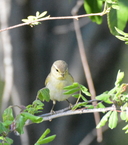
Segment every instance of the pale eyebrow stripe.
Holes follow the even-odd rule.
[[[57,69],[58,69],[56,65],[54,63],[53,66]]]

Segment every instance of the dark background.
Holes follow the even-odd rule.
[[[12,48],[12,54],[14,73],[14,82],[13,89],[8,104],[27,105],[31,103],[35,98],[38,90],[44,87],[44,82],[52,64],[56,60],[61,59],[66,61],[69,66],[69,70],[76,82],[84,85],[87,87],[86,81],[83,70],[80,55],[78,49],[73,23],[73,20],[50,20],[48,21],[43,21],[41,25],[36,26],[32,28],[29,26],[24,26],[0,33],[0,59],[1,71],[0,69],[1,88],[3,87],[4,65],[3,61],[4,51],[8,47],[8,43]],[[125,82],[128,82],[127,67],[128,62],[127,55],[127,46],[122,42],[117,39],[110,33],[107,25],[106,16],[103,16],[103,23],[100,25],[93,23],[87,18],[83,18],[79,20],[80,25],[86,52],[94,83],[97,95],[113,87],[117,72],[120,69],[125,72]],[[103,133],[104,139],[102,143],[97,143],[95,138],[91,133],[95,126],[93,114],[84,114],[58,118],[51,121],[44,122],[40,124],[33,124],[26,127],[25,134],[20,137],[12,134],[11,135],[14,139],[14,145],[33,145],[39,137],[47,128],[51,128],[51,134],[56,134],[57,136],[55,140],[48,145],[79,145],[86,135],[90,135],[84,145],[88,144],[87,142],[91,139],[90,145],[120,145],[123,141],[123,145],[128,144],[126,139],[127,135],[122,131],[123,123],[119,123],[118,128],[111,130],[107,130]],[[70,16],[72,8],[76,5],[76,1],[72,0],[73,1],[41,0],[15,0],[9,1],[5,0],[1,0],[1,8],[0,13],[1,16],[0,25],[5,27],[15,25],[21,23],[21,19],[27,18],[30,15],[35,15],[36,11],[42,12],[44,11],[48,11],[48,15],[56,17],[59,16]],[[58,102],[55,109],[58,110],[68,106],[67,102]],[[3,42],[2,35],[7,32],[10,39],[11,40],[7,43]],[[44,112],[49,112],[53,104],[51,103],[45,103],[45,107]],[[79,14],[85,14],[83,7],[79,10]],[[7,22],[4,26],[4,18],[8,19]]]

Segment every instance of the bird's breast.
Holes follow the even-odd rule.
[[[60,80],[53,78],[52,79],[52,80],[48,82],[46,86],[50,91],[50,98],[51,100],[62,101],[67,99],[68,97],[69,99],[69,95],[65,95],[63,94],[64,92],[64,87],[72,84],[73,83],[69,80],[70,81],[66,80]]]

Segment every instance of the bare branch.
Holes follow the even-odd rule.
[[[82,109],[84,108],[76,110],[75,111],[71,110],[70,110],[66,112],[54,114],[50,116],[43,117],[44,122],[45,121],[49,121],[47,120],[51,121],[51,120],[59,117],[72,115],[81,114],[89,113],[100,112],[104,112],[112,110],[115,110],[115,107],[111,106],[113,107],[102,108],[94,109],[84,109],[86,108]]]
[[[83,108],[75,110],[69,110],[65,112],[62,112],[62,110],[58,111],[57,110],[54,114],[50,113],[40,115],[40,117],[44,118],[43,119],[43,121],[52,121],[53,119],[65,116],[73,115],[80,114],[90,113],[99,112],[103,112],[112,111],[116,110],[115,106],[113,105],[110,107],[105,108],[91,109]],[[25,124],[26,126],[32,124],[32,123],[29,119]],[[64,110],[67,109],[66,107]]]
[[[107,12],[104,11],[99,13],[86,14],[73,16],[69,16],[55,17],[42,18],[34,21],[32,21],[28,23],[23,23],[8,27],[0,30],[0,32],[6,31],[12,29],[23,26],[31,24],[31,23],[45,21],[50,20],[54,20],[69,19],[74,19],[78,20],[80,18],[92,16],[102,16],[106,14],[108,12],[106,11]]]
[[[83,108],[75,110],[69,110],[67,109],[69,109],[70,108],[66,108],[55,112],[54,114],[50,113],[40,115],[40,117],[43,117],[43,121],[50,121],[56,118],[62,117],[65,116],[73,115],[80,114],[90,113],[99,112],[103,112],[112,111],[116,110],[116,108],[113,104],[111,107],[104,108],[92,109]],[[26,123],[26,125],[32,124],[32,123],[29,119]],[[63,112],[63,111],[65,111],[66,112]],[[64,110],[67,110],[67,111]]]
[[[74,20],[74,24],[76,35],[77,40],[78,44],[79,51],[81,58],[82,63],[84,70],[85,75],[89,89],[89,90],[91,94],[91,98],[92,100],[95,99],[96,94],[92,78],[90,70],[88,63],[88,60],[87,59],[85,50],[82,36],[80,28],[79,23],[78,21]],[[72,15],[76,15],[78,12],[83,3],[82,1],[77,1],[76,5],[72,10]],[[102,141],[102,128],[98,129],[97,130],[97,141],[100,142]],[[94,112],[94,116],[96,124],[96,125],[98,124],[100,120],[100,116],[98,112]],[[93,106],[96,106],[97,104],[97,102],[92,102]]]

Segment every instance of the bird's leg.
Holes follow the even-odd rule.
[[[66,100],[69,104],[70,110],[73,106],[67,98]]]
[[[55,111],[53,110],[56,103],[55,99],[54,101],[53,99],[53,105],[50,112],[53,114],[55,114]]]

